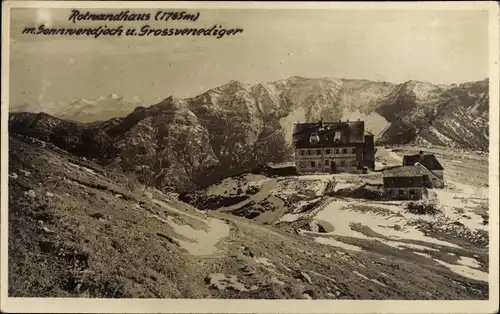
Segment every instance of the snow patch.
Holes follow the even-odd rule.
[[[365,120],[366,130],[371,132],[375,135],[379,134],[391,124],[383,117],[377,113],[373,112],[369,114],[364,114],[358,110],[354,111],[349,111],[348,109],[344,109],[343,114],[343,119],[346,120],[355,121],[359,119],[364,122]]]
[[[93,170],[89,168],[82,166],[80,166],[70,162],[68,162],[69,165],[75,168],[84,170],[85,171],[91,174],[96,175],[97,173]]]
[[[439,132],[436,128],[432,127],[430,127],[429,130],[443,143],[448,144],[452,144],[452,141],[446,136]]]
[[[209,231],[195,229],[188,225],[176,224],[171,217],[168,222],[175,232],[193,241],[189,241],[177,240],[180,246],[187,250],[192,255],[200,256],[201,255],[211,255],[215,252],[217,243],[222,239],[229,235],[229,226],[223,222],[217,219],[208,219],[207,223],[209,227]]]
[[[475,212],[473,211],[482,204],[487,207],[488,201],[488,188],[477,188],[460,183],[448,180],[446,189],[437,189],[433,191],[436,195],[438,203],[439,203],[444,214],[449,219],[461,222],[463,224],[468,228],[472,230],[480,230],[489,231],[489,226],[483,223],[483,217]]]
[[[311,271],[309,272],[315,275],[326,279],[335,283],[337,283],[336,280],[331,277],[324,275],[314,271]]]
[[[488,282],[488,273],[462,265],[455,265],[447,263],[443,261],[434,259],[435,261],[451,270],[453,272],[467,278],[485,282]]]
[[[358,186],[359,185],[352,183],[340,182],[335,184],[334,191],[338,191],[344,189],[350,188]]]
[[[318,220],[323,220],[329,223],[335,228],[331,234],[342,236],[364,239],[375,239],[372,237],[368,237],[360,232],[352,230],[351,226],[356,223],[368,227],[373,231],[383,236],[392,240],[398,240],[403,239],[414,240],[446,246],[460,248],[457,245],[444,241],[439,240],[426,236],[414,226],[408,225],[408,218],[403,215],[394,215],[384,216],[371,212],[361,212],[355,210],[356,205],[366,206],[366,203],[349,200],[338,200],[334,199],[314,217]],[[392,206],[382,205],[381,207],[391,210]],[[385,244],[386,239],[376,238]],[[401,228],[397,230],[393,227],[398,224]]]
[[[292,222],[296,221],[302,217],[304,215],[298,214],[286,214],[282,216],[277,223],[282,222]]]
[[[413,253],[427,258],[432,259],[432,256],[430,254],[419,252],[415,252]]]
[[[371,279],[369,280],[375,283],[384,287],[387,287],[385,284],[375,279]]]
[[[241,283],[235,275],[226,276],[225,274],[219,273],[214,273],[209,275],[208,279],[209,279],[210,286],[219,290],[234,289],[234,290],[243,291],[255,290],[258,288],[255,286],[251,286],[249,290],[245,285]]]
[[[172,217],[168,217],[168,220],[163,220],[171,226],[175,232],[192,241],[185,241],[176,239],[180,246],[187,250],[190,254],[199,256],[202,255],[212,255],[216,250],[216,245],[220,240],[229,236],[230,227],[226,223],[221,220],[213,218],[205,219],[177,209],[163,202],[156,200],[153,201],[169,210],[199,221],[208,226],[208,231],[195,229],[189,225],[179,224],[174,221]]]
[[[427,251],[438,251],[437,249],[431,248],[427,246],[420,245],[412,243],[408,243],[391,241],[383,241],[384,244],[399,248],[405,248],[418,250]]]
[[[31,172],[29,171],[24,170],[20,170],[21,173],[23,173],[23,175],[27,177],[31,175]]]
[[[369,278],[362,274],[357,271],[353,271],[353,273],[362,278],[367,280],[371,280]]]
[[[404,161],[403,160],[401,156],[396,153],[392,151],[389,151],[388,153],[389,157],[390,157],[394,160],[400,162]]]
[[[467,257],[461,256],[459,260],[458,259],[458,263],[464,266],[470,267],[473,268],[481,268],[481,266],[476,259],[471,258]]]

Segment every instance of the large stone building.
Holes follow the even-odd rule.
[[[422,151],[420,151],[419,154],[411,155],[405,155],[403,158],[403,166],[414,166],[419,167],[423,175],[424,185],[429,188],[444,188],[444,168],[436,157],[432,154],[426,154]]]
[[[422,199],[425,195],[427,191],[424,186],[424,181],[422,172],[420,168],[415,166],[399,166],[390,169],[384,170],[383,179],[384,191],[387,199],[400,200],[415,200]]]
[[[364,121],[352,121],[354,122],[347,121],[307,123],[299,123],[294,125],[293,139],[295,147],[295,160],[296,168],[298,173],[316,173],[320,172],[327,173],[350,172],[352,173],[361,172],[365,166],[370,169],[374,168],[375,154],[374,135],[365,131]]]

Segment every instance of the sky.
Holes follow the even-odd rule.
[[[71,13],[69,9],[11,9],[10,79],[10,106],[28,102],[41,104],[66,103],[82,98],[90,99],[111,94],[138,99],[149,104],[172,95],[178,97],[190,97],[233,80],[251,84],[279,80],[294,76],[317,78],[322,77],[362,79],[400,83],[410,80],[426,81],[437,84],[460,83],[485,79],[488,75],[488,11],[339,10],[202,10],[197,22],[126,22],[121,25],[140,27],[146,24],[159,28],[174,27],[211,27],[218,24],[226,28],[242,28],[242,34],[220,38],[210,37],[101,37],[37,36],[20,34],[23,28],[45,24],[49,27],[92,27],[105,24],[112,26],[113,22],[79,22],[74,24],[67,20]]]

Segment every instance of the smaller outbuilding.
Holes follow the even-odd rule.
[[[415,166],[400,166],[388,169],[383,172],[383,180],[384,192],[387,199],[398,200],[417,200],[421,199],[425,196],[427,191],[424,185],[424,177],[420,168]]]
[[[422,173],[424,181],[424,186],[431,188],[444,188],[444,168],[434,154],[426,154],[422,151],[420,151],[419,154],[411,155],[405,155],[403,158],[403,166],[414,166],[419,167]]]

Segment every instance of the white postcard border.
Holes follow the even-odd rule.
[[[65,312],[92,313],[96,312],[117,313],[306,313],[450,313],[489,313],[498,311],[499,279],[498,275],[499,229],[499,198],[499,122],[500,117],[499,106],[500,100],[498,90],[500,84],[499,77],[499,10],[496,2],[388,2],[384,3],[374,2],[329,2],[186,2],[92,1],[7,1],[2,3],[2,35],[2,54],[1,137],[1,297],[1,310],[6,312],[33,313]],[[8,298],[7,264],[8,224],[7,214],[8,198],[8,133],[9,72],[10,8],[167,8],[228,9],[321,9],[378,10],[382,9],[461,10],[488,10],[490,18],[490,48],[490,142],[489,163],[490,239],[489,271],[490,301],[413,301],[309,300],[232,300],[198,299],[131,299],[115,300],[68,298]]]

